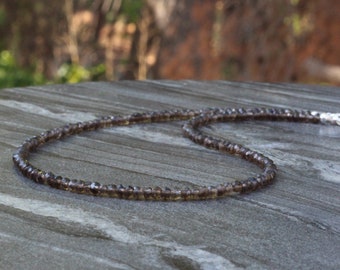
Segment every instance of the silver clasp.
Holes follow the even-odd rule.
[[[336,125],[340,126],[340,113],[332,113],[316,112],[312,112],[316,114],[313,115],[319,115],[321,123],[326,124]]]

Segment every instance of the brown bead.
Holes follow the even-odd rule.
[[[236,181],[232,183],[233,191],[237,193],[241,192],[243,188],[242,182],[238,181]]]
[[[61,177],[60,182],[60,188],[67,190],[68,190],[68,187],[71,180],[69,178],[65,177]]]

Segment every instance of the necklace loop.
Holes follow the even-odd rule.
[[[171,201],[182,200],[195,200],[217,198],[237,193],[250,192],[272,183],[278,171],[273,161],[264,155],[239,144],[205,135],[198,131],[200,127],[217,122],[226,122],[252,120],[286,121],[340,125],[340,114],[313,112],[308,111],[277,108],[210,108],[206,109],[194,110],[187,109],[181,110],[159,111],[136,113],[126,116],[108,116],[89,121],[70,124],[49,130],[28,139],[17,149],[13,156],[13,161],[15,165],[24,176],[40,184],[48,185],[54,188],[60,189],[82,194],[136,200],[167,200]],[[103,128],[148,123],[153,123],[190,120],[183,125],[184,135],[196,143],[208,148],[240,157],[256,165],[262,169],[262,173],[245,179],[220,184],[216,186],[203,186],[193,189],[171,189],[167,187],[149,187],[127,186],[78,180],[56,175],[38,168],[31,164],[28,160],[30,152],[47,143],[87,131],[92,131]]]

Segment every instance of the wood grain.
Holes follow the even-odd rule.
[[[285,84],[181,81],[123,81],[112,83],[89,83],[6,89],[0,91],[0,167],[0,263],[7,269],[41,269],[47,266],[51,269],[222,269],[338,269],[340,265],[340,196],[340,128],[333,126],[270,122],[251,122],[213,125],[204,130],[264,153],[276,162],[279,172],[274,185],[254,193],[217,200],[178,203],[125,201],[78,195],[35,184],[20,175],[12,165],[11,156],[17,146],[26,138],[62,124],[86,120],[109,114],[129,114],[135,112],[179,108],[275,106],[334,112],[340,112],[340,88],[320,86]],[[44,147],[32,156],[32,164],[74,178],[126,184],[179,187],[214,184],[251,175],[258,172],[258,168],[237,158],[222,155],[195,145],[181,135],[181,122],[115,128],[79,135]]]

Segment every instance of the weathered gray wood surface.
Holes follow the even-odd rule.
[[[274,185],[254,193],[216,200],[172,203],[166,202],[143,202],[108,199],[74,194],[35,184],[21,176],[12,165],[11,156],[16,147],[26,138],[56,126],[109,114],[127,114],[140,111],[181,108],[260,106],[276,106],[336,112],[340,110],[340,88],[284,84],[172,81],[126,82],[113,83],[91,83],[21,88],[0,90],[0,167],[0,269],[7,269],[256,269],[340,269],[340,158],[340,127],[304,124],[269,122],[248,122],[236,124],[218,124],[204,130],[264,152],[278,164],[279,174]],[[79,135],[47,146],[32,156],[32,163],[39,167],[71,177],[115,183],[177,187],[195,184],[215,184],[234,178],[242,178],[259,172],[259,169],[237,158],[222,155],[195,145],[181,135],[180,122],[116,128]]]

